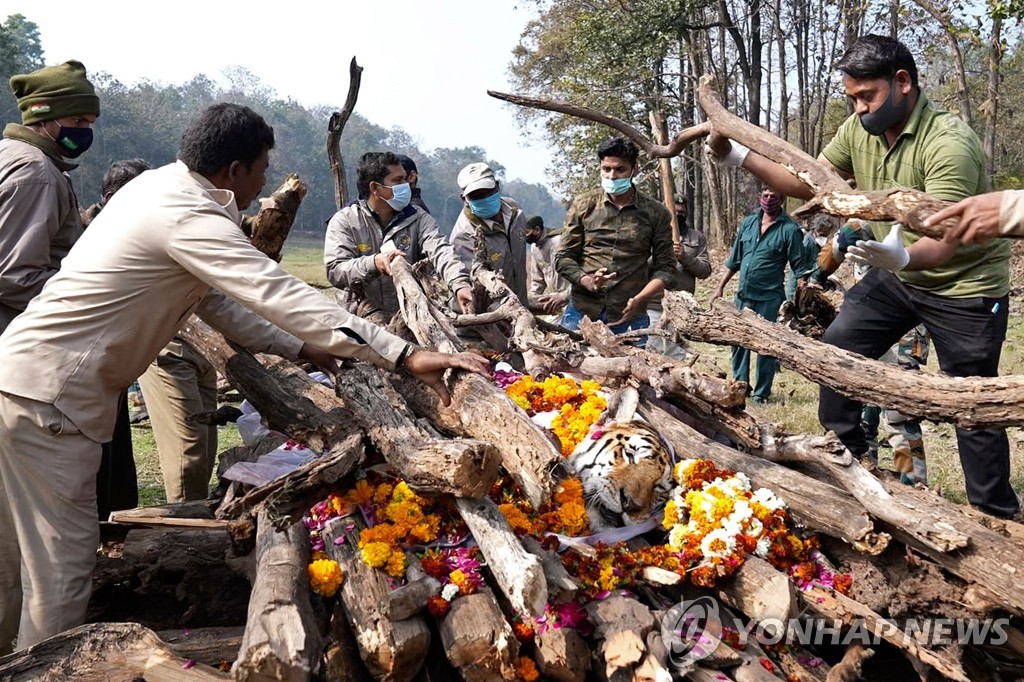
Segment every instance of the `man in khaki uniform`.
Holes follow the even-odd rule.
[[[91,125],[100,114],[100,103],[81,63],[71,60],[63,64],[12,77],[9,83],[22,113],[22,125],[7,124],[0,142],[0,334],[41,290],[46,281],[59,270],[61,262],[82,232],[78,202],[67,172],[78,166],[68,160],[76,158],[89,148],[92,140]]]
[[[467,353],[448,355],[420,349],[346,312],[252,247],[239,227],[240,216],[263,188],[274,131],[253,110],[234,104],[218,104],[206,109],[183,136],[178,162],[144,174],[115,195],[54,276],[0,339],[0,495],[0,645],[6,649],[17,632],[19,647],[26,647],[83,622],[98,539],[94,481],[100,458],[100,443],[109,440],[115,419],[115,397],[137,377],[194,311],[230,338],[251,348],[333,365],[335,356],[357,358],[390,370],[400,367],[432,386],[446,403],[451,400],[441,380],[445,368],[457,367],[486,374],[487,360]],[[11,627],[20,610],[19,630]]]
[[[526,244],[524,240],[525,217],[521,208],[512,198],[500,196],[500,183],[487,163],[477,162],[467,165],[458,173],[457,182],[465,205],[458,217],[451,233],[451,243],[466,268],[472,273],[475,262],[486,263],[490,269],[502,273],[505,283],[516,295],[524,306],[529,306],[526,272]]]
[[[936,225],[949,218],[955,217],[959,218],[958,224],[946,233],[944,239],[947,243],[958,241],[966,245],[976,242],[981,244],[999,236],[1024,236],[1024,190],[1003,190],[970,197],[940,211],[925,220],[927,226]]]
[[[380,324],[387,324],[399,308],[396,290],[390,276],[390,261],[402,254],[411,264],[427,257],[441,278],[446,282],[463,312],[472,312],[472,289],[468,274],[451,246],[439,232],[436,221],[427,213],[411,204],[412,193],[405,169],[399,157],[390,152],[369,152],[360,158],[357,183],[360,200],[336,213],[327,224],[324,254],[327,278],[338,290],[337,301],[350,312]]]
[[[527,271],[530,301],[530,309],[550,315],[560,315],[568,300],[570,291],[570,283],[558,274],[555,265],[555,257],[561,245],[561,235],[554,230],[547,229],[541,216],[537,215],[528,219],[524,233],[524,239],[528,245]]]

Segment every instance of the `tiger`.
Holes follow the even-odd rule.
[[[667,500],[672,488],[671,454],[654,427],[642,421],[623,421],[605,424],[596,438],[589,435],[580,442],[568,459],[567,465],[581,479],[591,528],[594,532],[643,523]]]

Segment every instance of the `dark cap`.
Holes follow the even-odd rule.
[[[398,154],[397,157],[402,166],[406,173],[413,172],[418,172],[417,167],[414,161],[410,157],[406,155]]]
[[[526,225],[529,228],[537,228],[543,230],[544,228],[544,222],[542,216],[536,215],[531,217],[527,220]]]

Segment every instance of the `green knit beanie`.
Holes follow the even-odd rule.
[[[79,61],[68,61],[60,65],[43,68],[27,74],[14,75],[10,79],[10,88],[17,99],[19,108],[22,113],[22,121],[25,125],[77,115],[87,114],[100,115],[100,103],[93,86],[87,78],[85,68]]]

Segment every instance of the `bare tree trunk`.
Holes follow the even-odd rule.
[[[898,39],[899,35],[900,21],[900,0],[892,0],[890,5],[889,22],[889,33],[891,38]]]
[[[969,127],[972,123],[972,115],[963,56],[959,42],[956,36],[956,29],[946,8],[941,9],[937,7],[929,0],[914,0],[914,2],[936,20],[942,28],[944,37],[951,51],[954,62],[954,70],[957,81],[957,98],[961,118]]]
[[[1003,17],[997,13],[992,20],[988,66],[988,81],[987,104],[985,112],[984,150],[987,162],[987,172],[990,178],[994,176],[996,150],[995,146],[997,119],[999,100],[1000,69],[1003,55],[1001,32]]]

